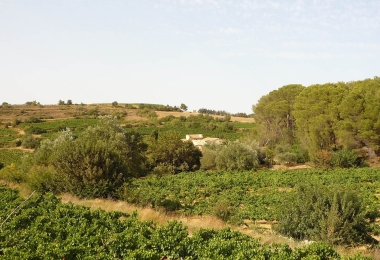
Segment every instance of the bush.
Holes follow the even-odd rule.
[[[192,142],[186,142],[182,141],[180,136],[177,132],[173,131],[166,131],[164,132],[156,132],[152,133],[150,139],[147,153],[149,158],[150,168],[152,169],[159,165],[173,166],[176,172],[181,171],[191,171],[199,169],[200,165],[200,159],[202,155],[201,151],[194,146]]]
[[[239,142],[234,142],[228,144],[224,146],[219,150],[215,159],[217,169],[234,170],[248,170],[255,169],[258,165],[258,160],[257,151],[247,145],[243,144]]]
[[[36,126],[30,126],[24,131],[29,134],[34,134],[38,135],[40,134],[47,133],[47,131],[46,130]]]
[[[20,182],[24,182],[26,178],[25,179],[26,175],[19,171],[19,170],[16,165],[12,163],[11,165],[6,166],[0,170],[0,179],[7,180],[5,181],[20,183]]]
[[[166,199],[160,203],[160,206],[164,208],[166,212],[171,212],[179,210],[182,206],[180,202],[181,201],[179,201],[175,199],[174,200],[168,199]]]
[[[160,176],[167,175],[171,175],[175,174],[175,167],[173,165],[169,165],[162,163],[161,163],[156,166],[155,166],[151,172],[151,174],[157,175]]]
[[[32,116],[24,120],[24,123],[38,123],[43,121],[41,119],[34,116]]]
[[[35,138],[34,136],[30,135],[25,135],[21,143],[21,145],[25,148],[29,149],[33,149],[37,148],[40,144],[41,139],[39,138]]]
[[[21,122],[21,120],[20,120],[16,118],[17,119],[14,119],[12,123],[12,127],[17,127]]]
[[[314,153],[311,159],[314,164],[316,167],[329,168],[331,165],[331,161],[332,157],[331,153],[327,150],[323,149],[324,150],[319,150]]]
[[[74,139],[70,132],[63,132],[53,141],[48,140],[43,142],[40,148],[23,162],[23,167],[27,173],[31,173],[33,169],[42,169],[43,172],[47,168],[34,168],[37,166],[47,166],[52,165],[55,172],[62,181],[62,188],[80,197],[113,197],[126,179],[139,176],[144,173],[143,162],[146,160],[143,154],[146,146],[142,141],[142,137],[136,133],[126,133],[112,118],[104,118],[96,127],[90,127]],[[49,177],[47,172],[45,176]]]
[[[217,152],[218,147],[215,145],[206,145],[202,148],[203,150],[203,155],[200,161],[202,170],[206,170],[215,169],[216,167],[216,161],[215,161],[218,151]]]
[[[235,214],[236,210],[234,207],[232,207],[226,199],[221,199],[214,206],[212,211],[213,215],[226,222],[230,221],[233,215]]]
[[[283,153],[277,154],[277,161],[281,164],[289,165],[293,165],[297,163],[297,158],[296,154],[289,152],[285,152]]]
[[[322,241],[332,244],[346,244],[351,245],[369,242],[371,239],[369,234],[371,221],[365,218],[366,210],[362,200],[354,187],[327,187],[320,184],[314,185],[299,185],[284,203],[278,226],[278,231],[282,234],[298,239],[304,239]]]
[[[359,167],[363,165],[363,160],[352,150],[343,149],[343,150],[338,151],[333,153],[332,156],[331,161],[331,165],[334,167],[346,168]]]
[[[56,193],[65,190],[63,189],[64,185],[60,182],[62,182],[52,166],[47,167],[45,166],[35,166],[30,169],[28,174],[26,178],[26,182],[30,189],[38,191],[43,193],[50,192]]]

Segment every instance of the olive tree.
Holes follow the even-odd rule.
[[[44,165],[53,169],[54,173],[54,177],[58,177],[62,185],[61,190],[71,192],[81,197],[112,197],[116,196],[116,191],[128,178],[140,176],[144,173],[144,165],[145,159],[144,152],[146,148],[146,144],[142,142],[142,138],[138,133],[124,131],[112,118],[104,118],[99,125],[89,128],[83,132],[75,139],[70,132],[62,132],[58,138],[53,141],[46,141],[49,143],[43,143],[39,149],[35,153],[29,162],[39,165]]]

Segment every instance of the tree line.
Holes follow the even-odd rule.
[[[319,84],[306,87],[299,85],[286,85],[260,98],[257,104],[252,107],[257,125],[257,138],[262,146],[266,146],[273,152],[273,156],[287,154],[287,159],[297,161],[305,161],[310,160],[320,165],[347,166],[354,166],[362,163],[362,159],[371,159],[380,153],[380,77],[358,81]]]

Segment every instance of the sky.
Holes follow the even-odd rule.
[[[261,0],[110,0],[106,1],[98,0],[0,0],[0,103],[21,104],[35,100],[43,104],[57,104],[59,100],[71,100],[75,103],[148,103],[178,106],[182,103],[186,104],[190,111],[206,108],[234,113],[252,113],[252,107],[263,95],[289,84],[300,84],[307,86],[332,82],[347,82],[380,76],[380,0],[373,0]]]

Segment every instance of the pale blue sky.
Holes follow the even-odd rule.
[[[19,104],[35,100],[43,104],[56,104],[59,99],[66,100],[70,99],[75,103],[110,103],[114,101],[121,103],[151,103],[175,105],[186,103],[191,111],[201,108],[251,113],[251,107],[262,96],[285,85],[295,83],[307,85],[331,82],[359,80],[380,75],[380,1],[362,0],[335,1],[331,0],[295,1],[215,0],[146,0],[106,1],[96,0],[16,1],[0,0],[0,102]]]

